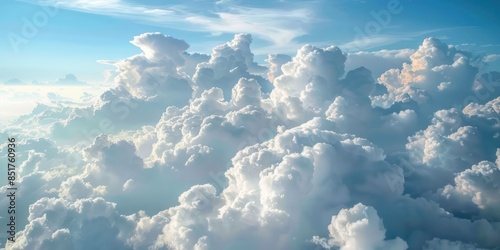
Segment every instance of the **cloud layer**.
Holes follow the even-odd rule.
[[[322,48],[304,44],[294,56],[269,54],[266,67],[254,62],[250,34],[238,34],[230,41],[215,47],[209,55],[185,52],[190,47],[185,41],[158,33],[146,33],[134,37],[131,42],[143,52],[115,62],[114,86],[93,100],[90,94],[81,97],[93,104],[78,107],[55,95],[49,95],[56,105],[39,104],[30,114],[20,117],[1,132],[2,138],[15,135],[18,141],[19,229],[15,243],[8,243],[12,249],[242,249],[491,249],[500,246],[499,188],[500,172],[499,72],[485,72],[473,60],[474,55],[434,38],[425,39],[420,47],[396,51],[345,53],[337,46]],[[77,80],[69,74],[61,82]],[[6,208],[8,200],[3,197],[0,205]],[[6,155],[5,144],[0,155]]]

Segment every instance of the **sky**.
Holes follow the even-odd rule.
[[[0,171],[0,249],[13,250],[29,249],[222,250],[309,250],[500,249],[500,47],[498,1],[358,0],[272,1],[224,0],[215,1],[25,0],[0,2],[0,92],[0,163],[10,171]]]

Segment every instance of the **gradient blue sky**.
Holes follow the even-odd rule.
[[[500,53],[500,38],[498,34],[500,2],[491,0],[482,2],[449,0],[437,1],[399,0],[401,13],[392,14],[390,22],[372,35],[368,36],[363,46],[352,46],[357,36],[356,27],[365,30],[366,25],[376,19],[369,13],[387,10],[388,1],[329,0],[299,1],[276,0],[270,1],[229,0],[218,1],[212,0],[133,1],[113,0],[71,1],[67,0],[45,1],[36,0],[16,1],[9,0],[0,2],[0,29],[3,34],[0,40],[0,82],[15,78],[28,82],[36,81],[47,82],[70,73],[87,82],[98,83],[104,81],[103,72],[112,67],[96,62],[100,60],[117,60],[137,53],[140,49],[127,42],[140,33],[158,31],[187,41],[191,46],[189,51],[209,53],[215,45],[230,40],[234,33],[252,33],[254,40],[253,46],[257,61],[262,63],[267,53],[292,53],[302,44],[309,43],[321,46],[338,45],[346,51],[392,49],[415,47],[426,37],[437,37],[449,44],[462,45],[468,50],[484,55]],[[33,37],[28,38],[22,35],[24,20],[32,21],[43,13],[42,3],[57,3],[59,7],[55,15],[49,16],[48,23],[40,26]],[[14,36],[28,39],[16,47],[12,41]]]

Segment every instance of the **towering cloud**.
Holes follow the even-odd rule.
[[[369,249],[386,249],[395,250],[408,248],[407,244],[399,238],[393,239],[395,240],[384,241],[385,235],[385,229],[382,222],[378,216],[376,210],[372,207],[368,207],[360,203],[349,209],[342,209],[337,215],[332,217],[331,223],[328,227],[330,238],[329,240],[321,239],[316,237],[312,240],[326,248],[330,248],[333,246],[339,246],[341,250]]]

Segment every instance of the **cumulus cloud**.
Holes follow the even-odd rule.
[[[463,113],[469,117],[473,117],[484,118],[489,122],[491,122],[492,127],[499,127],[500,125],[500,117],[499,119],[500,111],[500,96],[495,99],[490,101],[483,105],[482,105],[475,103],[471,103],[463,109]]]
[[[437,111],[434,115],[430,125],[425,129],[417,132],[408,138],[408,142],[406,145],[409,161],[415,165],[412,171],[414,175],[407,179],[408,186],[413,186],[413,180],[418,179],[423,180],[424,178],[428,181],[426,188],[418,184],[418,189],[413,190],[413,187],[409,189],[417,192],[433,190],[448,184],[452,182],[455,175],[467,169],[472,165],[484,160],[495,161],[495,157],[500,132],[495,114],[497,98],[483,105],[471,104],[464,108],[461,112],[455,109]]]
[[[500,148],[496,151],[497,157],[496,163],[487,161],[482,161],[468,169],[458,173],[454,180],[454,184],[448,184],[443,188],[438,190],[436,197],[439,202],[450,211],[464,214],[477,216],[485,218],[498,220],[500,217],[500,202],[498,195],[500,188],[497,182],[500,178],[500,154]]]
[[[460,105],[465,101],[473,94],[474,83],[478,69],[473,63],[469,53],[448,45],[435,38],[429,38],[424,40],[423,44],[410,57],[411,63],[403,63],[402,68],[392,69],[382,74],[378,80],[386,87],[389,93],[373,99],[374,104],[386,107],[392,105],[396,102],[404,102],[413,101],[421,105],[424,111],[428,114],[436,111],[442,109]]]
[[[146,33],[134,37],[131,42],[140,52],[122,60],[111,62],[116,68],[112,73],[114,85],[96,97],[92,94],[79,94],[80,101],[92,101],[90,105],[68,105],[72,101],[55,93],[47,93],[51,105],[42,103],[0,132],[2,138],[15,133],[18,139],[19,231],[12,249],[247,249],[491,249],[500,245],[498,185],[500,174],[498,72],[485,72],[472,62],[473,55],[434,38],[425,39],[420,47],[393,51],[345,53],[337,46],[322,48],[304,44],[293,56],[269,54],[266,67],[255,63],[250,34],[238,34],[230,41],[215,47],[209,55],[187,52],[189,44],[180,39],[158,33]],[[5,158],[7,148],[2,144],[0,155]],[[4,208],[10,201],[3,197],[0,203]],[[7,217],[2,217],[0,223],[7,224]],[[60,81],[75,79],[69,76]]]
[[[30,206],[28,219],[30,222],[20,234],[16,242],[11,247],[11,249],[76,249],[80,248],[89,249],[98,249],[104,246],[116,249],[133,249],[124,245],[126,234],[125,230],[129,227],[133,227],[133,223],[127,217],[118,215],[114,210],[115,204],[107,202],[101,198],[91,199],[84,199],[69,203],[63,199],[47,198],[42,198]]]
[[[166,245],[176,249],[194,249],[200,244],[206,244],[210,249],[225,246],[239,247],[249,243],[238,240],[243,238],[253,242],[253,247],[285,249],[294,246],[293,237],[302,241],[294,244],[306,244],[310,234],[318,230],[317,225],[324,225],[332,211],[353,199],[372,200],[376,197],[390,195],[397,196],[402,193],[402,172],[395,166],[385,162],[382,151],[363,139],[345,135],[340,135],[323,129],[329,126],[327,121],[316,119],[310,122],[284,132],[273,139],[241,150],[232,160],[232,167],[225,174],[229,184],[218,196],[213,185],[195,186],[179,197],[179,205],[169,209],[171,221],[165,225],[155,244]],[[399,178],[399,183],[387,183],[386,178]],[[322,197],[326,189],[333,193],[329,198]],[[354,159],[364,158],[365,162],[361,164]],[[350,179],[349,176],[364,176],[359,179]],[[277,242],[273,239],[277,236],[283,239]],[[364,196],[368,192],[372,198]],[[190,217],[187,222],[184,216]]]
[[[268,62],[269,64],[268,78],[272,83],[276,77],[282,75],[283,73],[282,68],[281,70],[282,65],[283,65],[288,62],[291,61],[291,57],[287,55],[283,54],[269,54],[267,59],[266,60],[267,64]]]
[[[82,85],[87,83],[78,80],[76,76],[72,74],[68,74],[63,77],[59,78],[57,78],[53,83],[49,83],[49,84],[58,85]]]
[[[324,247],[329,249],[334,246],[338,246],[342,250],[367,249],[365,250],[378,249],[390,249],[395,250],[408,248],[407,244],[399,238],[391,240],[385,241],[385,229],[381,220],[378,216],[376,210],[372,207],[359,203],[349,209],[342,209],[337,215],[332,217],[331,223],[328,227],[329,233],[331,238],[327,240],[325,239],[313,238],[313,242],[321,245]]]

